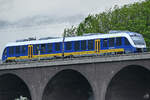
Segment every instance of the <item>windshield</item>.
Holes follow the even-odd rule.
[[[145,45],[145,43],[144,39],[142,35],[138,34],[139,35],[131,35],[131,37],[135,45]]]
[[[7,51],[5,47],[4,52],[4,56],[8,55],[7,54]]]

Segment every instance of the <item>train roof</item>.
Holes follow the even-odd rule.
[[[67,37],[65,38],[65,42],[82,40],[88,40],[102,38],[106,38],[117,37],[126,36],[126,37],[130,35],[125,32],[121,32],[119,33],[115,34],[117,33],[105,34],[96,34],[84,36],[79,36],[71,37]],[[27,45],[34,44],[32,45],[37,44],[43,44],[47,43],[62,42],[63,41],[63,37],[61,37],[59,38],[50,39],[44,40],[34,40],[30,41],[18,42],[12,42],[7,44],[6,47],[13,46]]]

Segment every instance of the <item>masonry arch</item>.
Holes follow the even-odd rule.
[[[147,69],[141,66],[135,65],[132,65],[128,66],[119,71],[112,79],[109,84],[107,88],[107,91],[105,96],[105,100],[150,100],[150,71]]]
[[[42,100],[94,100],[94,94],[91,86],[87,79],[79,72],[75,71],[76,70],[66,69],[68,70],[63,70],[57,73],[48,83],[44,90],[44,91],[43,95]]]
[[[27,100],[31,100],[31,96],[28,88],[24,81],[16,75],[12,74],[4,74],[0,76],[0,100],[14,100],[18,98],[27,98]]]

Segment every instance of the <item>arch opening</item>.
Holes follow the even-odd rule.
[[[42,100],[94,100],[94,94],[92,88],[89,83],[87,79],[82,75],[78,72],[73,70],[68,69],[70,70],[64,70],[55,75],[48,83],[44,91],[43,95]]]
[[[24,100],[27,99],[27,100],[31,100],[31,97],[27,86],[20,78],[15,75],[11,74],[7,74],[0,76],[0,100],[14,100],[18,99],[20,100],[21,98],[23,99],[24,97]]]
[[[109,84],[107,90],[105,100],[150,100],[150,71],[146,69],[145,68],[140,66],[135,66],[135,65],[133,66],[129,66],[123,69],[115,75]]]

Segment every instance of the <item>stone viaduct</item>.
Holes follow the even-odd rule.
[[[30,100],[150,100],[150,56],[149,52],[144,54],[137,54],[117,56],[109,56],[105,57],[101,56],[87,57],[70,59],[45,61],[30,62],[26,63],[0,64],[0,100],[15,100],[15,98],[26,97]]]

